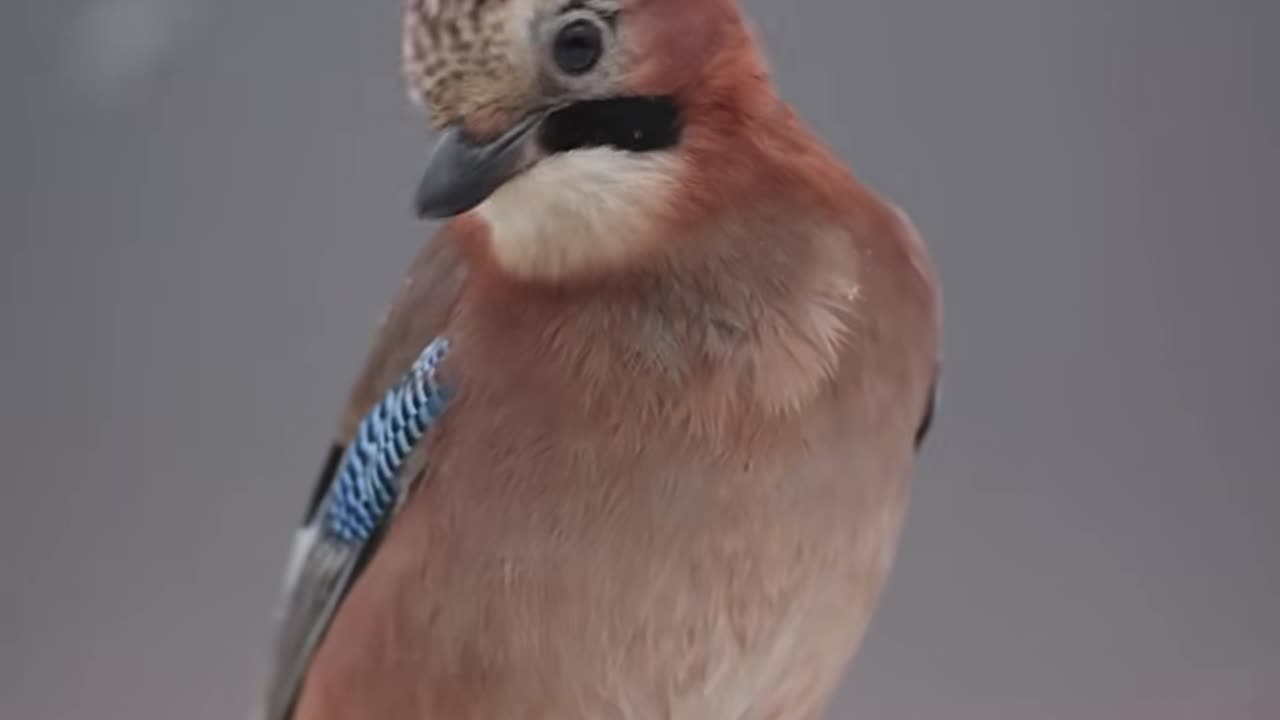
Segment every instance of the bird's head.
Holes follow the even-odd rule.
[[[720,192],[703,173],[720,158],[722,172],[735,162],[730,138],[773,100],[761,57],[734,0],[407,0],[403,39],[406,76],[411,96],[426,108],[439,135],[417,194],[417,209],[422,218],[448,218],[474,210],[488,225],[492,257],[507,270],[525,277],[551,279],[624,265],[660,245],[660,225],[678,215],[699,191],[708,198]]]

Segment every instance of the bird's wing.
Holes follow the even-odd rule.
[[[436,370],[448,349],[447,339],[439,336],[463,281],[464,266],[448,225],[416,257],[380,325],[370,353],[350,395],[334,441],[313,490],[301,526],[295,536],[280,600],[276,646],[264,703],[257,716],[261,720],[289,720],[309,664],[340,603],[378,545],[385,528],[425,461],[424,453],[416,451],[417,442],[444,410],[452,391],[437,381]]]
[[[925,408],[915,434],[914,444],[917,451],[922,447],[933,426],[938,405],[940,390],[940,371],[935,371],[935,375],[928,394]]]

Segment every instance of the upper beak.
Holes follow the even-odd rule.
[[[417,192],[415,204],[418,216],[423,219],[440,219],[461,214],[480,204],[503,184],[524,169],[533,159],[534,147],[530,141],[545,113],[539,112],[527,116],[496,139],[484,144],[478,144],[467,138],[460,126],[450,126],[442,133],[433,150]]]

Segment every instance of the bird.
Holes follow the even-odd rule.
[[[928,246],[905,211],[864,183],[779,95],[755,27],[735,0],[404,0],[401,47],[407,92],[429,118],[424,134],[435,138],[413,201],[420,219],[441,223],[405,271],[354,382],[291,549],[280,600],[274,653],[257,716],[263,720],[613,720],[811,720],[821,717],[859,649],[896,556],[919,454],[934,417],[941,365],[942,289]]]

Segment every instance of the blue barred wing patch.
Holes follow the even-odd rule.
[[[362,420],[352,441],[347,448],[328,494],[325,513],[325,528],[329,536],[344,544],[354,545],[366,543],[377,530],[399,498],[402,466],[420,439],[443,413],[452,395],[450,390],[437,382],[436,372],[448,350],[448,340],[437,337],[420,355],[411,368]]]

